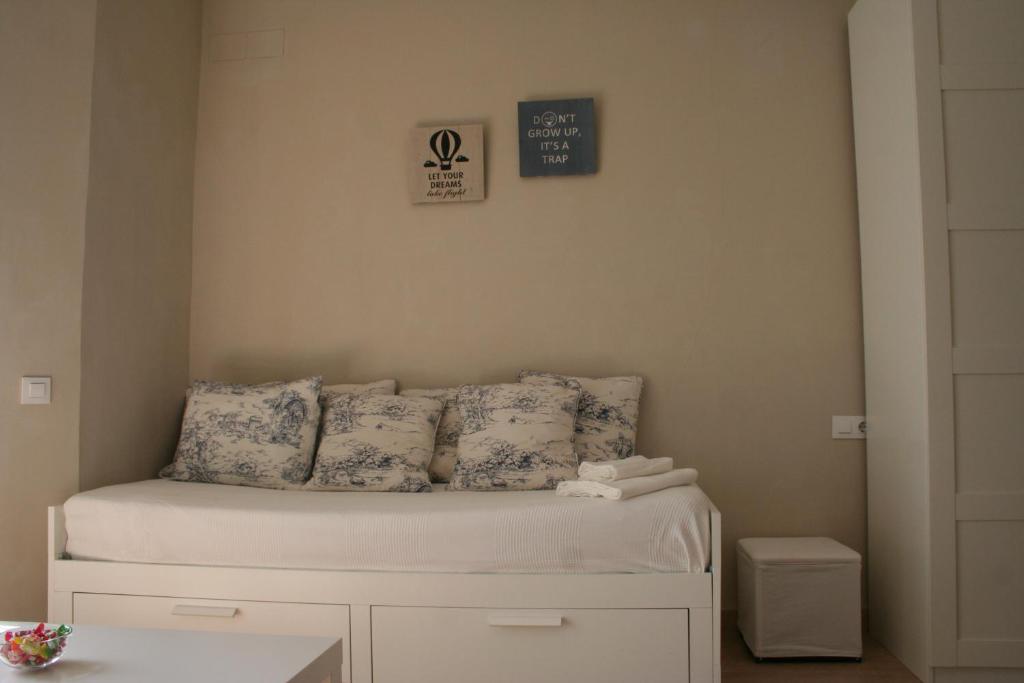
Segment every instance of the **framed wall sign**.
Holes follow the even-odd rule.
[[[597,172],[594,106],[594,98],[518,102],[520,177],[564,175],[593,174]]]
[[[442,125],[416,128],[411,131],[409,146],[409,187],[413,203],[431,203],[477,201],[485,198],[483,125]]]

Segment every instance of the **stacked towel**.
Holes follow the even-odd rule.
[[[613,500],[622,500],[672,487],[688,485],[695,483],[698,475],[697,470],[690,468],[684,468],[652,475],[606,481],[564,481],[559,483],[556,492],[558,496],[602,497]]]
[[[579,480],[590,481],[607,482],[665,473],[673,469],[673,462],[671,458],[665,457],[650,459],[640,455],[636,455],[621,460],[598,462],[582,462],[579,467]]]

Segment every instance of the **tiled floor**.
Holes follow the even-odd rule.
[[[735,615],[727,613],[723,617],[722,644],[723,656],[723,683],[810,683],[815,682],[840,683],[920,683],[918,679],[884,648],[869,637],[865,636],[863,661],[859,663],[853,662],[756,662],[745,645],[735,625]]]

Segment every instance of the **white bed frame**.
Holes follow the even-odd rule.
[[[67,559],[63,507],[49,507],[48,584],[49,621],[59,623],[101,623],[117,626],[288,633],[300,635],[341,635],[345,640],[342,680],[351,683],[383,683],[415,679],[417,683],[475,681],[613,680],[612,671],[632,655],[644,659],[628,662],[635,680],[681,683],[720,683],[721,515],[713,505],[710,512],[711,564],[706,573],[612,574],[461,574],[304,570],[148,564]],[[418,669],[424,657],[454,661],[443,675]],[[580,647],[586,648],[585,661],[558,666],[559,654],[572,652],[581,660]],[[575,629],[485,627],[546,627],[563,625],[563,620]],[[458,657],[449,657],[451,644],[458,644]]]

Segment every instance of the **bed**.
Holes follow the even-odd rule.
[[[549,491],[503,492],[450,492],[439,488],[429,494],[315,493],[154,480],[108,487],[78,494],[50,512],[50,620],[125,626],[341,636],[346,642],[342,680],[354,683],[417,681],[586,681],[719,682],[720,515],[698,486],[678,487],[620,502],[558,497]]]

